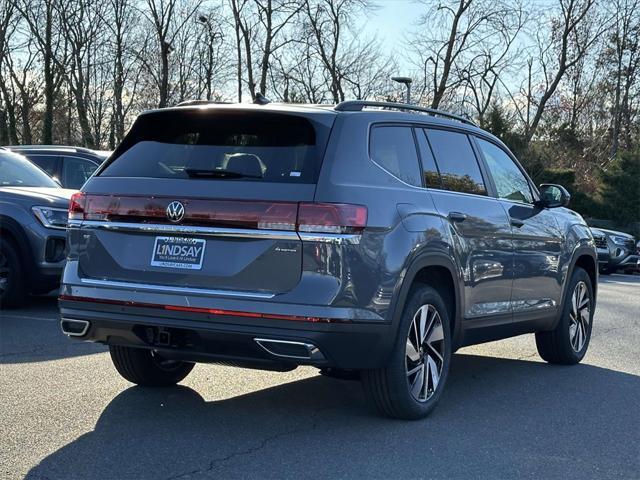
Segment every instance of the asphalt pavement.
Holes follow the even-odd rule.
[[[133,386],[118,376],[104,346],[72,342],[59,333],[55,296],[33,298],[28,308],[0,313],[0,479],[61,479],[360,478],[447,478],[640,479],[640,276],[614,275],[602,278],[591,346],[582,364],[573,367],[547,365],[538,357],[532,334],[463,349],[454,355],[449,380],[439,406],[429,418],[416,423],[378,418],[365,401],[359,382],[324,378],[308,367],[285,373],[275,373],[199,364],[179,387],[156,390]]]

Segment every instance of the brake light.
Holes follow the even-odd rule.
[[[84,212],[86,200],[86,195],[81,192],[77,192],[72,195],[70,199],[68,215],[68,220],[84,220]]]
[[[348,204],[320,203],[300,203],[298,214],[298,231],[303,232],[336,233],[359,233],[366,227],[367,221],[367,210],[366,206]]]
[[[318,233],[359,233],[365,228],[367,221],[367,210],[365,206],[339,203],[279,202],[230,200],[179,199],[184,207],[184,215],[178,223],[184,225],[269,230],[281,230]],[[176,199],[138,196],[98,195],[87,195],[83,193],[77,193],[72,196],[69,208],[69,220],[157,223],[171,223],[167,216],[167,206]]]

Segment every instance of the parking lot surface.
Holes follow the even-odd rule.
[[[155,390],[132,386],[117,375],[104,346],[72,342],[59,333],[55,296],[34,298],[28,308],[0,313],[0,478],[61,479],[348,478],[616,478],[640,479],[640,276],[602,276],[591,347],[582,364],[572,367],[546,365],[538,356],[532,334],[463,349],[454,355],[450,376],[441,403],[429,418],[415,423],[378,418],[366,404],[359,382],[329,379],[306,367],[287,373],[272,373],[200,364],[179,387]]]

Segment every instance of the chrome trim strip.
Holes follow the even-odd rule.
[[[265,230],[212,227],[181,225],[116,222],[84,220],[80,225],[81,228],[89,228],[102,229],[116,231],[124,231],[150,233],[157,233],[192,234],[205,236],[224,237],[232,237],[255,238],[290,240],[299,240],[296,231]],[[78,226],[75,222],[73,226]]]
[[[342,234],[320,233],[316,233],[298,232],[299,236],[302,241],[313,242],[318,242],[334,244],[359,244],[362,236],[358,234]]]
[[[288,240],[298,240],[336,244],[360,244],[361,234],[349,234],[317,233],[274,230],[243,229],[165,224],[151,224],[84,220],[69,220],[68,228],[97,229],[116,231],[124,231],[148,233],[159,233],[190,234],[206,236],[254,238]]]
[[[319,348],[312,344],[301,342],[259,338],[254,338],[254,341],[261,347],[270,354],[282,358],[287,358],[307,360],[323,360],[325,359],[324,355],[320,352]],[[286,355],[276,353],[267,348],[263,343],[272,343],[296,345],[305,347],[308,353],[306,357],[302,356]]]
[[[63,333],[69,336],[80,337],[84,336],[88,330],[90,325],[89,321],[71,318],[61,317],[60,322],[61,329]],[[65,331],[63,325],[64,321],[68,322],[79,323],[84,325],[82,332],[77,333]]]
[[[205,289],[185,287],[171,286],[171,291],[176,293],[187,294],[226,296],[245,298],[251,298],[268,299],[273,298],[275,294],[262,293],[258,292],[248,292],[214,289]],[[166,293],[167,286],[130,282],[126,282],[81,278],[80,282],[87,285],[96,286],[120,288],[131,290],[141,290],[167,294]]]

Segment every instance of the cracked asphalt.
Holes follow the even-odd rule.
[[[71,342],[58,331],[55,297],[34,298],[28,308],[0,313],[0,478],[5,479],[186,479],[239,478],[484,478],[640,479],[640,277],[617,275],[602,278],[591,346],[583,363],[573,367],[550,366],[538,359],[532,334],[463,349],[454,355],[450,377],[440,405],[428,419],[414,423],[378,418],[366,404],[359,383],[324,378],[308,367],[286,373],[271,373],[200,364],[179,387],[157,390],[134,387],[117,375],[103,346]]]

